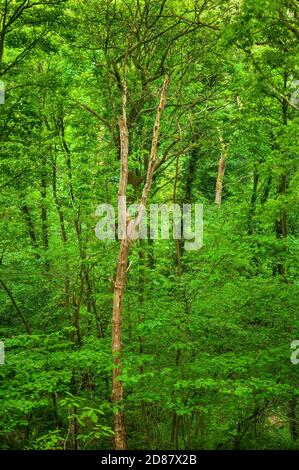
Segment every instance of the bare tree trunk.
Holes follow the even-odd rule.
[[[287,251],[288,230],[287,213],[284,207],[281,211],[279,223],[277,225],[277,235],[283,239],[285,244],[284,250]],[[277,269],[279,273],[283,278],[286,282],[286,267],[284,263],[278,263]],[[286,175],[282,175],[281,182],[280,193],[282,194],[286,194],[287,184],[287,179]]]
[[[9,6],[8,0],[5,0],[5,3],[4,8],[2,14],[2,22],[0,36],[0,63],[2,63],[3,56],[4,50],[4,43],[6,31],[6,21],[8,13],[8,4]]]
[[[177,276],[180,277],[181,275],[181,251],[180,240],[176,238],[175,241],[176,250],[177,270]],[[179,156],[177,156],[176,161],[176,168],[174,184],[173,193],[173,204],[177,204],[177,189],[179,170]]]
[[[49,245],[48,238],[48,219],[46,199],[47,195],[47,172],[46,159],[43,155],[42,159],[41,178],[40,184],[41,204],[40,210],[41,218],[41,229],[43,248],[44,248],[46,261],[45,260],[45,265],[49,270],[49,263],[47,259],[48,256],[47,253]]]
[[[38,248],[38,243],[33,221],[31,216],[30,211],[25,199],[25,195],[22,193],[21,195],[20,193],[21,206],[21,210],[23,214],[25,222],[27,226],[28,232],[31,242],[32,245],[35,249]]]
[[[122,338],[123,310],[123,305],[124,289],[126,281],[127,264],[130,246],[130,240],[122,240],[121,243],[117,267],[116,277],[114,287],[113,311],[112,324],[112,352],[113,356],[112,395],[112,403],[118,407],[114,414],[115,450],[122,450],[127,448],[126,435],[123,405],[123,384],[119,377],[122,373],[122,355],[123,351]]]
[[[221,150],[221,154],[218,165],[218,173],[216,183],[215,200],[215,204],[221,207],[222,197],[223,181],[225,172],[227,156],[227,148],[226,144],[225,144],[220,130],[218,129],[217,129],[220,146]]]
[[[123,311],[123,305],[124,289],[126,281],[127,266],[130,246],[130,241],[127,237],[120,241],[120,246],[114,286],[113,308],[112,321],[112,352],[113,362],[112,385],[112,402],[114,406],[114,430],[115,450],[121,450],[126,449],[127,445],[123,401],[124,395],[122,382],[119,378],[122,373],[123,368],[122,359],[123,352],[122,337]],[[119,189],[118,194],[119,198],[126,196],[128,177],[128,155],[129,141],[126,112],[127,92],[126,80],[124,78],[122,101],[122,115],[119,121],[120,137],[120,148],[121,156]],[[125,214],[121,214],[123,222]]]
[[[296,411],[297,405],[297,399],[294,395],[289,402],[289,408],[288,413],[289,423],[290,435],[293,442],[296,442],[298,438],[297,421],[296,417],[297,415]]]
[[[128,261],[133,231],[139,226],[147,201],[148,196],[151,186],[156,162],[158,141],[161,115],[165,105],[166,96],[169,80],[166,78],[163,85],[155,122],[153,132],[151,150],[146,179],[141,198],[137,217],[126,226],[126,231],[125,238],[120,241],[120,246],[114,285],[113,312],[112,317],[112,351],[113,363],[112,386],[112,402],[114,406],[114,437],[116,450],[123,450],[127,448],[127,444],[123,403],[124,396],[123,383],[119,378],[122,374],[123,368],[122,360],[123,352],[122,336],[123,316],[123,306],[124,290],[126,282]],[[119,198],[125,197],[127,188],[128,176],[128,158],[129,140],[126,111],[127,95],[127,90],[126,81],[124,77],[122,100],[122,115],[119,122],[120,134],[120,150],[121,154],[119,192],[118,193]],[[124,220],[127,213],[122,214]]]
[[[283,207],[280,214],[280,219],[277,225],[276,230],[278,236],[284,240],[284,250],[287,251],[288,249],[288,216],[285,207]],[[283,123],[286,127],[288,123],[288,114],[287,116],[288,108],[288,103],[284,97],[282,100],[282,117]],[[281,177],[280,193],[284,197],[287,192],[287,174],[283,173]],[[287,281],[287,276],[286,267],[284,262],[279,262],[277,268],[278,272],[282,277],[285,283]],[[286,94],[288,74],[284,74],[284,89]]]
[[[52,161],[52,184],[53,198],[55,202],[56,209],[59,217],[61,236],[63,243],[67,243],[67,236],[65,228],[64,218],[64,214],[58,197],[57,190],[57,170],[56,166],[57,164],[56,157],[54,157]]]
[[[7,294],[11,301],[24,326],[28,334],[31,335],[31,329],[25,317],[18,306],[11,291],[10,290],[1,278],[0,280],[0,284]]]

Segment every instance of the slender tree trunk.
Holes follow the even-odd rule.
[[[122,335],[123,313],[123,305],[124,289],[126,281],[127,266],[130,247],[131,242],[127,239],[121,241],[120,249],[114,286],[113,312],[112,321],[112,343],[113,365],[112,384],[113,382],[112,395],[112,402],[117,408],[114,413],[115,450],[122,450],[127,448],[123,403],[124,394],[123,389],[123,383],[119,378],[122,373],[122,358],[123,352]]]
[[[287,251],[288,247],[288,218],[286,209],[283,207],[280,214],[280,219],[277,225],[276,230],[278,237],[283,239],[285,244],[284,251]],[[288,121],[288,102],[283,97],[282,102],[282,116],[283,124],[287,127]],[[280,189],[279,191],[281,195],[286,195],[287,189],[287,174],[283,173],[281,177]],[[285,283],[287,280],[287,276],[285,263],[282,262],[277,264],[277,269],[279,273],[282,277]],[[286,94],[288,76],[286,73],[284,76],[284,91]]]
[[[11,301],[14,307],[24,326],[28,334],[31,335],[31,329],[25,317],[18,306],[11,291],[10,290],[2,279],[0,279],[0,284],[7,294]]]
[[[92,282],[89,275],[88,271],[86,269],[85,273],[85,277],[87,288],[87,293],[89,301],[89,312],[93,312],[95,319],[96,327],[100,338],[104,338],[104,334],[102,322],[97,310],[97,307],[93,291]]]
[[[215,200],[215,204],[219,206],[220,207],[222,202],[222,198],[223,182],[226,166],[227,156],[227,147],[225,143],[224,142],[221,131],[217,128],[219,142],[220,144],[221,153],[218,165],[218,173],[216,183]]]
[[[296,414],[297,404],[297,399],[296,397],[292,397],[292,398],[289,402],[289,411],[288,415],[289,419],[289,423],[290,435],[293,442],[296,442],[298,438],[297,421],[296,417],[297,413]]]
[[[137,217],[127,225],[126,222],[126,207],[121,215],[123,221],[126,225],[126,231],[125,238],[120,241],[120,246],[114,285],[114,291],[112,321],[112,352],[113,362],[112,385],[112,402],[114,406],[114,437],[116,450],[123,450],[127,448],[127,444],[124,411],[124,397],[123,382],[119,379],[123,371],[123,366],[122,362],[123,356],[122,330],[123,322],[123,302],[127,273],[128,260],[132,238],[132,233],[139,225],[143,215],[147,202],[148,196],[152,183],[156,161],[161,114],[165,106],[166,96],[169,81],[167,77],[163,84],[161,95],[154,126],[150,156],[146,178],[139,206]],[[126,110],[127,98],[127,90],[126,79],[124,78],[122,98],[122,115],[119,121],[120,137],[120,153],[121,157],[120,168],[120,178],[118,194],[119,198],[124,198],[126,194],[128,179],[128,157],[129,141]]]
[[[112,384],[112,402],[114,406],[114,437],[116,450],[123,450],[127,448],[127,444],[125,422],[123,403],[124,396],[123,383],[120,379],[123,368],[123,351],[122,336],[123,314],[123,303],[124,291],[126,280],[127,268],[130,245],[131,242],[125,233],[125,239],[121,240],[114,284],[113,310],[112,317],[112,353],[113,361]],[[120,166],[120,178],[118,196],[122,198],[126,197],[127,184],[128,180],[128,161],[129,141],[126,110],[127,100],[127,90],[126,79],[124,78],[122,101],[122,115],[119,120],[120,138],[120,155],[121,159]],[[121,212],[122,223],[126,225],[126,208],[125,213]]]
[[[67,236],[65,228],[64,217],[64,216],[57,192],[57,167],[56,169],[57,162],[55,157],[52,162],[52,186],[53,196],[59,218],[61,235],[61,238],[64,244],[65,243],[67,242]]]
[[[251,201],[249,210],[248,231],[249,234],[253,234],[255,229],[254,218],[256,211],[256,206],[258,194],[259,174],[259,170],[257,165],[254,170],[253,177],[253,188],[251,197]]]
[[[26,204],[25,197],[22,193],[20,196],[21,200],[21,208],[28,231],[32,246],[36,249],[38,246],[37,238],[34,226],[30,212],[28,205]]]
[[[193,196],[192,194],[192,190],[195,174],[196,168],[196,164],[198,160],[198,156],[197,151],[194,147],[191,151],[191,154],[188,160],[187,172],[186,173],[185,187],[184,202],[188,204],[192,203]],[[195,137],[192,142],[195,143]]]
[[[40,182],[41,204],[40,211],[41,219],[41,227],[42,239],[43,247],[45,251],[46,262],[46,266],[49,267],[49,262],[47,261],[48,239],[48,225],[47,204],[46,200],[47,194],[47,169],[46,160],[44,156],[42,158],[41,178]]]
[[[177,274],[179,278],[181,275],[181,251],[182,245],[181,240],[177,239],[175,239],[176,252],[177,270]],[[177,188],[179,172],[179,156],[177,156],[176,161],[176,167],[174,184],[173,193],[173,204],[177,204]]]
[[[9,6],[8,0],[5,0],[4,9],[3,7],[2,16],[2,22],[0,36],[0,65],[2,62],[4,50],[4,43],[6,32],[6,21],[8,13],[8,4]]]
[[[66,162],[68,181],[70,199],[71,205],[74,211],[75,215],[74,221],[74,225],[79,245],[80,255],[83,259],[82,253],[81,234],[82,229],[80,219],[80,206],[76,208],[76,201],[73,186],[73,178],[72,161],[72,157],[71,152],[68,145],[65,137],[64,118],[65,117],[61,116],[60,123],[60,130],[62,147],[65,153],[66,157]]]

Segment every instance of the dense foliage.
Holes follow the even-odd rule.
[[[97,205],[104,202],[117,205],[120,159],[119,117],[122,111],[123,80],[126,73],[129,156],[128,202],[138,202],[144,184],[159,93],[165,76],[170,76],[166,107],[162,116],[158,150],[159,164],[154,174],[149,203],[202,203],[204,207],[204,247],[188,252],[178,240],[139,240],[132,244],[124,297],[123,360],[124,407],[129,449],[263,449],[298,448],[298,367],[290,362],[290,345],[299,335],[299,236],[298,101],[295,96],[299,78],[299,5],[297,0],[1,0],[0,79],[5,85],[5,103],[0,105],[0,213],[0,338],[5,344],[5,364],[0,366],[0,449],[110,449],[113,444],[113,414],[115,405],[111,401],[111,316],[119,241],[97,239],[95,233]]]

